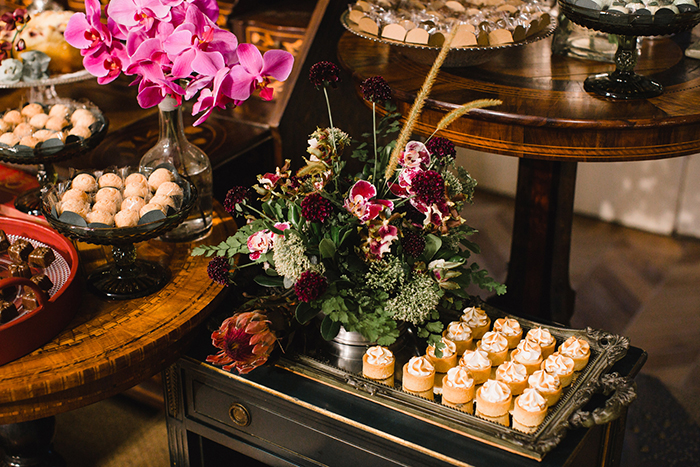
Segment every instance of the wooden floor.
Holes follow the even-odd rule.
[[[700,423],[700,240],[661,236],[576,215],[573,226],[570,270],[571,284],[576,293],[575,311],[572,320],[572,327],[579,328],[589,326],[606,330],[629,337],[632,345],[642,348],[648,352],[649,358],[642,371],[660,378],[696,420]],[[512,199],[478,191],[474,205],[466,208],[463,215],[469,224],[480,231],[474,238],[481,247],[483,253],[475,260],[498,280],[505,280],[512,231],[514,204]]]

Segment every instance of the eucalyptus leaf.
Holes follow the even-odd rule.
[[[322,336],[325,340],[329,341],[336,337],[340,329],[341,325],[339,322],[333,321],[330,317],[326,316],[323,320],[321,324],[320,331]]]

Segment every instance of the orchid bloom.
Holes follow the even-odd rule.
[[[224,67],[216,72],[213,79],[213,86],[211,89],[206,87],[209,83],[206,81],[212,81],[208,77],[202,76],[194,80],[187,89],[185,97],[188,98],[193,91],[197,88],[201,89],[199,97],[197,101],[193,106],[192,116],[202,112],[204,113],[195,121],[194,126],[198,125],[207,119],[215,108],[225,109],[228,104],[233,102],[236,106],[238,101],[233,101],[221,92],[221,88],[223,83],[230,78],[228,68]]]
[[[288,52],[281,50],[268,50],[263,56],[253,44],[240,44],[237,50],[239,65],[234,66],[231,71],[231,85],[224,91],[230,98],[242,101],[248,99],[254,90],[260,89],[260,96],[265,100],[271,100],[273,96],[273,89],[269,87],[269,76],[283,82],[291,72],[294,57]]]
[[[114,21],[128,30],[130,35],[134,31],[150,32],[156,21],[170,21],[171,17],[171,6],[164,3],[158,0],[111,0],[109,6],[109,15]]]
[[[386,207],[389,211],[393,210],[393,202],[386,200],[371,200],[376,196],[377,192],[374,185],[364,180],[358,180],[350,190],[348,197],[345,199],[344,206],[347,210],[358,218],[363,223],[376,218]]]
[[[104,47],[109,48],[112,43],[112,36],[108,28],[101,21],[101,5],[99,0],[85,0],[86,13],[77,13],[72,16],[68,22],[64,34],[66,41],[72,46],[81,50],[81,54],[84,56],[98,52]]]
[[[273,244],[273,240],[271,232],[269,230],[265,229],[252,234],[247,240],[247,246],[250,252],[249,258],[254,261],[260,259],[261,256],[269,251]]]
[[[220,28],[195,7],[187,10],[185,23],[179,25],[163,43],[163,48],[173,62],[172,71],[173,78],[181,78],[189,76],[194,70],[197,74],[214,76],[222,67],[236,61],[236,48],[238,44],[236,36],[232,33]]]
[[[452,288],[453,284],[448,284],[452,278],[460,276],[462,272],[455,270],[455,269],[461,266],[463,262],[446,261],[445,259],[440,259],[432,261],[428,265],[428,269],[431,270],[440,287],[445,288]]]
[[[392,242],[398,239],[398,227],[388,224],[388,220],[385,220],[376,231],[372,230],[369,242],[370,253],[378,259],[382,258],[383,254],[390,252]]]
[[[404,150],[399,157],[399,163],[404,167],[414,169],[419,169],[427,167],[430,163],[430,154],[426,147],[423,143],[416,141],[410,141],[406,146]]]
[[[118,42],[114,42],[111,48],[102,50],[94,54],[83,57],[83,64],[87,71],[97,78],[98,84],[106,84],[116,79],[121,74],[123,66],[128,63],[128,56],[123,45]]]

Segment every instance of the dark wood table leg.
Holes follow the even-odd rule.
[[[511,313],[552,321],[567,325],[573,313],[575,294],[570,285],[569,268],[573,208],[577,163],[528,159],[520,159],[519,166],[512,244],[506,282],[507,294],[488,300],[491,304]]]
[[[65,461],[56,453],[52,449],[52,444],[55,431],[55,417],[48,417],[30,421],[11,424],[0,425],[0,450],[2,450],[2,457],[0,457],[0,467],[65,467]]]

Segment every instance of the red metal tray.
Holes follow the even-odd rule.
[[[22,312],[18,317],[0,326],[0,365],[21,357],[44,345],[59,333],[74,316],[78,308],[80,293],[80,289],[74,281],[78,270],[78,255],[72,243],[52,229],[39,224],[19,219],[3,217],[0,220],[0,227],[9,237],[13,236],[25,238],[32,243],[38,242],[52,248],[56,257],[55,263],[60,264],[62,277],[50,292],[50,298],[34,310]],[[29,280],[16,278],[0,279],[0,289],[11,286],[28,285]]]

